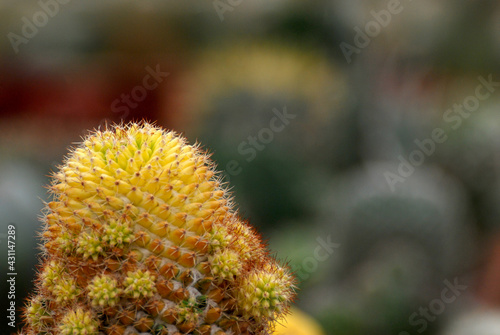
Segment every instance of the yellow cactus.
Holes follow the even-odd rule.
[[[44,233],[45,261],[38,276],[37,293],[28,302],[24,315],[26,322],[22,334],[59,334],[88,335],[104,333],[110,335],[149,334],[263,334],[272,330],[276,321],[285,315],[294,296],[294,280],[287,267],[280,265],[268,255],[259,237],[252,228],[239,219],[231,198],[206,154],[177,135],[146,123],[133,124],[93,133],[69,154],[65,162],[54,175],[50,188],[53,194],[53,201],[47,204]]]

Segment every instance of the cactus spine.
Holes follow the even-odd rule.
[[[36,284],[36,292],[29,300],[24,312],[26,324],[21,334],[91,335],[96,334],[121,335],[144,334],[166,335],[171,334],[262,334],[271,330],[274,322],[285,314],[294,295],[294,279],[287,269],[269,256],[260,238],[251,227],[239,219],[231,198],[206,154],[177,135],[146,123],[132,124],[93,133],[69,154],[64,163],[54,175],[50,188],[54,201],[47,203],[43,236],[45,252]]]

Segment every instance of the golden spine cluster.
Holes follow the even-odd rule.
[[[188,145],[183,138],[146,123],[131,124],[93,133],[69,154],[65,162],[54,175],[50,188],[54,200],[47,204],[43,236],[45,253],[36,284],[36,292],[29,300],[24,312],[26,324],[21,334],[31,335],[39,334],[86,335],[98,334],[117,335],[148,334],[154,335],[181,334],[221,335],[226,334],[262,334],[272,330],[274,321],[284,316],[294,296],[294,279],[289,270],[270,257],[259,237],[252,228],[238,218],[230,196],[216,173],[209,157],[196,146]]]

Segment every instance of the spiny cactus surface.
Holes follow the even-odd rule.
[[[26,324],[21,334],[91,335],[96,334],[120,335],[145,334],[165,335],[170,334],[263,334],[272,330],[274,321],[285,315],[294,296],[294,279],[287,268],[270,257],[259,237],[252,228],[239,219],[231,198],[206,154],[177,135],[146,123],[117,126],[105,131],[96,131],[70,152],[65,162],[54,175],[50,188],[54,200],[47,204],[44,220],[44,254],[36,283],[36,291],[29,300],[24,312]]]

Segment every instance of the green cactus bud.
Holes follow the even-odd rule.
[[[248,318],[270,317],[276,313],[280,313],[287,308],[287,304],[291,297],[291,292],[288,286],[293,282],[292,277],[281,268],[275,265],[268,265],[265,269],[257,270],[250,274],[242,283],[238,291],[238,300],[239,306],[245,316]]]
[[[139,270],[135,272],[129,272],[124,282],[125,288],[124,293],[133,299],[148,297],[152,297],[156,290],[155,285],[155,279],[149,271],[144,271]]]
[[[56,284],[55,284],[57,280],[61,277],[64,272],[64,270],[62,266],[62,264],[58,263],[55,261],[51,261],[44,266],[43,271],[40,275],[40,278],[42,282],[42,286],[50,290],[53,290]]]
[[[56,239],[56,243],[63,254],[69,254],[73,250],[75,246],[75,242],[73,238],[70,233],[66,232],[64,232]]]
[[[67,276],[63,276],[65,277],[60,278],[56,281],[52,292],[55,297],[56,301],[60,303],[70,303],[77,299],[75,298],[81,293],[81,289],[77,285],[74,279]]]
[[[119,300],[119,296],[122,290],[117,287],[117,280],[110,276],[104,275],[94,277],[92,281],[88,287],[88,296],[91,300],[92,306],[101,306],[99,307],[114,306]]]
[[[240,273],[242,265],[238,255],[235,251],[228,249],[224,250],[224,251],[217,253],[213,256],[209,257],[212,273],[214,277],[218,277],[222,280],[229,280],[231,281]]]
[[[62,319],[61,324],[59,327],[61,335],[86,335],[97,334],[98,330],[98,323],[95,319],[95,316],[88,312],[83,311],[83,310],[79,308],[74,311],[68,312]]]
[[[132,241],[134,236],[133,230],[129,226],[128,222],[118,222],[114,220],[110,220],[109,226],[105,227],[105,231],[102,240],[107,243],[107,245],[113,248],[117,248],[122,249],[126,248]]]
[[[256,232],[238,218],[231,199],[207,155],[175,134],[145,123],[94,132],[69,154],[63,166],[54,174],[51,189],[54,200],[47,205],[44,233],[45,261],[38,276],[37,294],[30,299],[24,313],[26,324],[22,334],[93,335],[154,334],[259,334],[272,330],[274,322],[285,314],[294,296],[294,281],[287,268],[279,265],[269,256]]]
[[[90,257],[94,260],[98,259],[99,255],[103,255],[104,253],[103,247],[104,245],[100,236],[93,232],[89,233],[82,233],[77,241],[78,245],[77,252],[82,255],[85,260]]]
[[[51,319],[52,319],[50,313],[45,304],[40,297],[35,297],[37,298],[32,299],[26,309],[26,319],[29,324],[31,324],[34,330],[41,332],[48,327]]]

